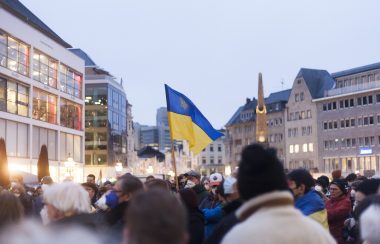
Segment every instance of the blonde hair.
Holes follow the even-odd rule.
[[[85,213],[89,213],[91,210],[90,205],[91,207],[89,195],[86,191],[81,185],[71,182],[64,182],[59,184],[54,184],[44,190],[43,196],[45,203],[49,204],[53,206],[58,210],[64,213],[65,216],[69,216],[77,214]]]

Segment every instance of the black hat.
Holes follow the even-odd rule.
[[[264,149],[260,144],[253,144],[245,147],[242,153],[242,158],[239,166],[238,177],[238,187],[240,195],[243,200],[248,200],[262,194],[278,190],[288,190],[288,186],[283,167],[276,155],[274,150],[270,149]]]
[[[348,193],[347,192],[347,182],[345,180],[339,179],[334,179],[330,184],[330,185],[333,184],[337,186],[343,193],[344,194]]]

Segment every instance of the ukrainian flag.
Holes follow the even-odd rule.
[[[170,129],[171,140],[187,140],[190,146],[190,150],[195,154],[199,153],[212,142],[223,135],[223,134],[213,128],[211,124],[208,121],[192,102],[192,101],[182,94],[172,89],[167,85],[165,84],[166,97],[167,103],[168,118]]]

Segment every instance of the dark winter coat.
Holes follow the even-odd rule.
[[[198,206],[202,203],[203,200],[207,198],[210,194],[205,188],[202,184],[197,184],[199,185],[196,185],[192,188],[195,192],[197,194]]]
[[[200,244],[203,242],[204,238],[204,217],[202,212],[198,209],[189,209],[187,210],[188,216],[188,232],[190,236],[190,240],[189,240],[188,244]]]
[[[344,222],[349,216],[351,211],[351,204],[350,200],[346,195],[342,195],[342,196],[336,199],[331,199],[326,202],[326,207],[328,215],[328,219],[329,229],[331,234],[339,244],[344,243],[346,243],[343,238],[343,234]]]

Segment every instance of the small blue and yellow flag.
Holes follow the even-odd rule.
[[[186,140],[189,142],[190,150],[195,154],[199,153],[212,142],[223,135],[223,134],[213,128],[209,122],[192,102],[191,100],[184,95],[172,89],[167,85],[165,84],[166,97],[167,103],[168,118],[170,129],[171,140]]]

